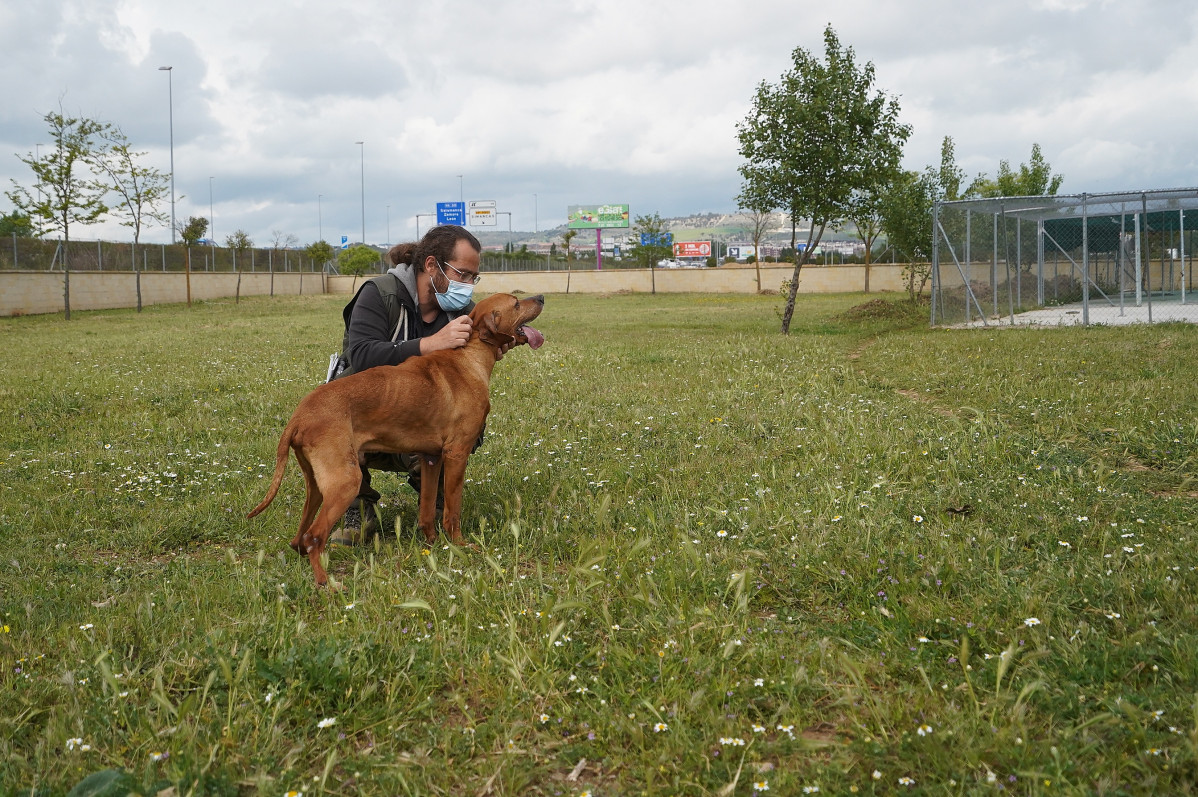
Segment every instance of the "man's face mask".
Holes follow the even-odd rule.
[[[438,263],[448,283],[446,292],[438,292],[433,288],[438,305],[445,311],[454,311],[464,309],[470,302],[474,287],[473,282],[459,282],[448,278],[445,267]]]

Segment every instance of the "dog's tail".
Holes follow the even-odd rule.
[[[289,457],[290,447],[294,433],[293,426],[290,422],[282,434],[278,444],[276,458],[276,466],[271,484],[266,495],[260,504],[248,514],[246,518],[252,518],[259,514],[272,502],[278,491],[286,469]]]

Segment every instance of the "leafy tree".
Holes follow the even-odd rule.
[[[880,206],[881,224],[890,245],[899,257],[905,260],[908,266],[904,269],[909,297],[914,302],[930,275],[926,261],[930,258],[933,238],[933,205],[938,191],[937,172],[930,168],[921,174],[913,171],[903,171],[897,174],[889,189],[882,196]]]
[[[342,252],[338,260],[338,271],[342,274],[351,274],[356,277],[361,276],[376,268],[380,262],[380,252],[372,247],[362,244],[357,244]]]
[[[949,135],[942,140],[940,166],[936,169],[930,169],[934,187],[934,198],[943,201],[953,201],[975,197],[975,186],[984,178],[981,174],[971,185],[962,190],[964,179],[964,171],[956,164],[955,155],[955,143]]]
[[[81,117],[69,117],[63,113],[60,106],[59,112],[50,112],[43,117],[48,126],[52,145],[40,159],[29,153],[19,159],[31,168],[36,179],[33,191],[12,180],[14,190],[5,193],[17,209],[42,223],[43,231],[56,231],[62,233],[64,267],[68,266],[67,254],[69,250],[70,230],[73,224],[87,225],[95,223],[109,210],[103,201],[109,187],[96,180],[92,170],[97,161],[101,138],[110,127],[107,123]]]
[[[635,259],[645,267],[653,267],[659,260],[671,257],[673,253],[672,240],[667,223],[656,212],[651,215],[636,216],[631,231],[633,239],[636,243],[634,254]],[[651,243],[641,244],[642,236],[645,236]]]
[[[113,209],[121,224],[132,229],[134,246],[133,256],[133,267],[136,271],[136,246],[139,242],[143,223],[150,222],[165,225],[169,223],[169,217],[159,206],[169,194],[169,177],[152,167],[144,165],[138,162],[147,153],[133,151],[126,136],[118,127],[108,126],[100,135],[103,146],[97,157],[98,166],[108,177],[119,201]]]
[[[953,201],[975,197],[980,177],[964,188],[964,171],[956,164],[954,140],[947,135],[942,142],[939,166],[930,166],[922,173],[903,171],[897,173],[882,196],[881,205],[882,229],[895,253],[909,264],[904,270],[909,297],[914,301],[920,294],[930,275],[929,265],[933,244],[934,202],[939,201]]]
[[[885,199],[885,193],[894,180],[895,174],[886,175],[885,184],[874,186],[858,192],[847,213],[848,219],[853,223],[856,236],[865,245],[864,260],[864,292],[868,293],[873,246],[882,233],[882,210]]]
[[[840,225],[863,194],[875,189],[895,170],[911,127],[898,123],[898,101],[873,89],[875,71],[872,62],[858,67],[852,48],[843,47],[830,24],[824,31],[825,54],[822,62],[800,47],[792,52],[793,68],[782,75],[778,84],[760,83],[749,115],[737,126],[740,154],[746,160],[739,170],[744,180],[740,203],[762,201],[789,211],[792,223],[792,248],[796,248],[798,219],[811,219],[806,245],[796,261],[782,321],[782,332],[788,333],[796,299],[800,273],[828,227]]]
[[[177,231],[187,247],[195,246],[204,236],[208,228],[208,219],[203,217],[191,216],[186,221],[179,224]]]
[[[226,247],[234,251],[235,257],[242,256],[253,247],[253,242],[245,231],[238,228],[235,232],[227,236],[225,240]]]
[[[323,268],[329,261],[333,260],[335,253],[333,248],[327,241],[321,240],[310,244],[305,248],[305,252],[312,263],[319,264]]]
[[[1028,163],[1021,163],[1018,172],[1012,170],[1007,160],[1000,160],[998,173],[993,180],[981,176],[975,181],[974,188],[976,193],[983,197],[1026,196],[1055,195],[1064,179],[1062,174],[1053,175],[1049,164],[1045,161],[1039,144],[1034,142]]]
[[[253,247],[253,243],[246,232],[242,229],[238,229],[226,237],[226,246],[233,251],[233,263],[238,275],[235,294],[235,303],[239,303],[243,266],[238,265],[238,256],[243,257]]]
[[[185,244],[186,293],[188,306],[191,306],[190,277],[191,267],[190,269],[191,248],[197,244],[204,236],[208,228],[208,218],[192,216],[185,222],[179,222],[177,231]]]
[[[36,237],[38,233],[30,216],[17,210],[7,214],[0,214],[0,236],[9,237],[15,235],[19,237]]]
[[[631,230],[632,236],[636,243],[634,258],[645,267],[653,269],[658,260],[671,257],[673,253],[671,234],[666,223],[656,211],[652,215],[636,216]],[[652,291],[655,294],[655,272],[651,273]],[[642,239],[649,243],[641,243]]]

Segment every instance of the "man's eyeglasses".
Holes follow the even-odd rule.
[[[476,285],[482,279],[481,275],[475,272],[471,272],[463,271],[455,267],[448,263],[443,263],[444,268],[454,271],[458,276],[457,282],[469,282]]]

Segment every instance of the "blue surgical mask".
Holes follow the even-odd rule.
[[[438,304],[444,311],[455,311],[463,309],[468,305],[471,299],[474,287],[472,283],[457,282],[446,276],[448,283],[447,289],[444,293],[438,292],[434,289],[434,293]],[[443,267],[441,272],[445,274]]]

